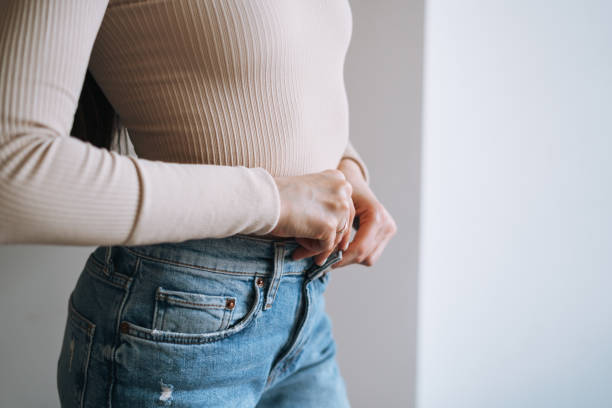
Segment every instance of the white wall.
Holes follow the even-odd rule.
[[[608,1],[430,0],[426,6],[425,33],[424,151],[418,354],[418,407],[522,407],[612,407],[612,4]]]

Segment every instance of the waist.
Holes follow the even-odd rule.
[[[223,238],[209,238],[189,240],[176,243],[162,243],[149,245],[129,246],[122,247],[137,256],[154,261],[177,265],[181,267],[199,269],[230,275],[272,276],[275,272],[283,274],[305,275],[316,274],[342,258],[341,250],[334,251],[321,267],[314,262],[314,257],[309,257],[298,260],[292,260],[292,252],[300,246],[294,238],[267,236],[254,236],[237,234],[232,236]],[[101,260],[110,255],[111,247],[97,247],[97,258]]]

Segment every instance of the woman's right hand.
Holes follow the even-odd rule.
[[[349,243],[355,211],[352,199],[352,186],[346,179],[343,173],[336,169],[329,169],[321,172],[298,176],[286,176],[274,178],[280,193],[281,205],[281,213],[277,225],[269,234],[281,237],[294,237],[301,246],[295,250],[292,256],[294,260],[316,255],[314,262],[321,266],[339,244],[341,249],[345,250]]]

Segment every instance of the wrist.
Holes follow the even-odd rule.
[[[343,172],[346,178],[353,186],[363,184],[367,184],[360,166],[352,158],[348,158],[341,159],[337,169]]]

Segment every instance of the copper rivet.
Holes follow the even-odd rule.
[[[226,307],[229,309],[233,309],[235,305],[235,300],[233,299],[227,299],[226,303]]]
[[[119,327],[120,331],[120,332],[124,333],[128,333],[129,329],[129,324],[126,322],[122,322]]]
[[[264,283],[264,282],[263,278],[259,277],[256,281],[256,285],[259,287],[263,287]]]

